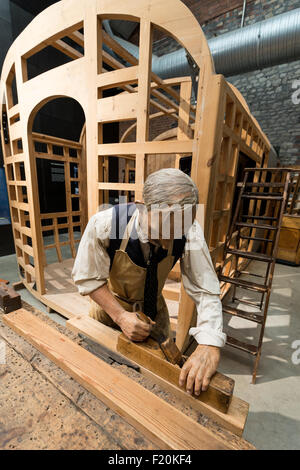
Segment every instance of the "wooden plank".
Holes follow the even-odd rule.
[[[67,217],[70,214],[66,211],[64,212],[46,213],[41,214],[41,219],[51,219],[56,217],[63,218]],[[73,217],[75,215],[81,215],[81,211],[73,211],[72,213]]]
[[[23,56],[24,59],[28,59],[28,58],[42,50],[49,45],[53,45],[53,41],[58,41],[62,38],[69,35],[70,34],[74,31],[79,30],[82,26],[82,22],[79,23],[71,26],[57,33],[45,40],[38,44],[34,47],[26,52]]]
[[[247,143],[242,140],[240,140],[239,136],[228,126],[224,123],[223,130],[225,135],[230,137],[237,143],[239,143],[241,150],[248,156],[253,160],[259,163],[261,162],[261,159],[257,153],[252,150],[250,146],[246,144]]]
[[[167,299],[177,301],[181,300],[180,299],[180,283],[175,282],[171,283],[172,282],[165,284],[165,286],[163,289],[163,296]]]
[[[48,143],[54,144],[60,146],[66,146],[72,148],[80,149],[82,148],[82,144],[78,142],[67,139],[62,138],[34,132],[33,131],[32,136],[33,141]]]
[[[118,338],[117,351],[137,363],[145,367],[174,385],[179,387],[179,377],[181,369],[178,365],[174,365],[166,361],[160,349],[155,351],[155,345],[158,349],[157,343],[150,338],[144,342],[139,344],[131,341],[122,334]],[[216,409],[225,413],[227,412],[232,398],[234,386],[234,381],[220,373],[216,372],[210,383],[207,391],[200,394],[196,399],[209,404]]]
[[[137,109],[139,96],[138,93],[125,94],[121,94],[104,98],[98,100],[97,105],[97,122],[110,122],[132,120],[136,118],[137,114]]]
[[[98,145],[98,156],[117,155],[123,155],[146,154],[173,154],[177,153],[184,154],[191,154],[193,149],[193,140],[186,140],[184,141],[156,141],[136,143],[132,142],[128,143],[114,144],[103,144]]]
[[[138,191],[136,190],[142,191],[143,187],[143,185],[139,185],[134,183],[98,183],[98,189],[107,190],[129,191]]]
[[[136,141],[139,149],[136,153],[136,164],[135,181],[140,184],[144,184],[145,172],[145,161],[146,157],[145,144],[149,139],[149,125],[150,103],[150,92],[152,57],[152,26],[150,20],[142,18],[140,24],[140,31],[139,40],[140,44],[139,55],[138,86],[139,99],[137,111]],[[135,192],[136,199],[142,199],[142,190]]]
[[[26,181],[22,180],[18,181],[19,180],[15,180],[13,181],[8,181],[7,183],[8,185],[17,186],[25,186],[23,187],[27,186],[27,185]]]
[[[19,163],[24,162],[24,159],[25,157],[23,153],[15,155],[8,157],[6,157],[5,162],[6,160],[6,164]]]
[[[116,70],[98,75],[97,80],[97,86],[103,90],[104,89],[110,88],[132,84],[137,82],[138,72],[138,66],[129,67]]]
[[[21,121],[18,121],[9,126],[11,127],[9,129],[10,136],[10,140],[13,141],[18,140],[16,139],[21,139],[22,135]]]
[[[23,268],[25,270],[29,273],[34,277],[35,275],[35,271],[34,267],[29,264],[27,264],[23,258],[18,256],[17,257],[17,261]]]
[[[29,237],[32,237],[32,234],[31,229],[16,222],[13,223],[13,228],[17,230],[23,234]]]
[[[97,142],[102,143],[102,126],[97,123],[97,105],[98,91],[96,83],[98,74],[102,69],[102,23],[96,12],[96,4],[87,4],[85,1],[85,25],[84,30],[85,52],[85,57],[88,61],[87,70],[87,79],[89,84],[90,90],[87,96],[86,121],[86,164],[87,186],[87,195],[88,219],[98,211],[101,202],[99,196],[99,192],[97,189],[97,185],[99,178],[99,161],[97,155]],[[95,55],[95,48],[97,52]]]
[[[71,319],[67,320],[66,325],[68,328],[77,333],[81,333],[96,342],[117,353],[117,343],[120,332],[105,325],[93,319],[87,315],[82,316],[77,316]]]
[[[19,107],[18,103],[13,106],[7,111],[7,116],[8,114],[9,119],[11,119],[17,116],[18,114],[19,116]]]
[[[74,31],[70,33],[69,32],[69,37],[75,42],[82,47],[84,47],[84,35],[78,31]]]
[[[180,91],[180,101],[179,116],[177,136],[178,140],[186,140],[189,135],[189,123],[191,103],[192,82],[191,80],[188,82],[186,81],[181,84]]]
[[[74,60],[80,58],[84,55],[72,47],[62,40],[58,40],[52,43],[48,45],[50,45],[66,55]]]
[[[28,245],[21,242],[21,240],[17,239],[15,241],[16,246],[17,246],[28,254],[28,255],[33,257],[34,255],[34,253],[32,247]]]
[[[16,201],[11,200],[10,204],[12,208],[13,207],[17,209],[20,209],[24,211],[28,211],[29,213],[30,208],[29,203],[18,202]]]
[[[21,335],[41,352],[97,397],[145,435],[161,448],[166,449],[231,449],[236,448],[235,442],[226,442],[167,403],[107,364],[60,333],[47,325],[41,320],[24,309],[8,314],[3,321],[16,332]],[[252,446],[244,441],[240,440],[240,447],[251,450]]]
[[[70,243],[70,248],[72,257],[75,258],[76,254],[74,239],[74,235],[72,223],[72,196],[70,176],[70,165],[68,161],[64,162],[65,181],[65,185],[66,203],[68,215],[67,219],[68,223],[68,235]],[[58,223],[58,219],[54,218],[54,225],[57,224],[56,231],[57,235],[56,242],[56,245],[58,241],[58,247],[60,243],[59,236],[59,231],[60,225]],[[67,160],[69,156],[69,149],[65,146],[63,150]],[[60,249],[59,248],[57,252],[59,255]],[[79,169],[80,160],[79,159],[78,168]],[[75,196],[80,197],[80,194]],[[79,184],[78,187],[79,190]]]
[[[148,369],[139,364],[142,374],[152,379],[154,383],[158,383],[173,394],[203,414],[206,415],[225,428],[242,437],[249,409],[249,405],[235,396],[233,396],[226,414],[197,399],[193,396],[189,395],[177,385],[174,385]],[[118,338],[121,333],[85,315],[70,318],[65,325],[74,332],[82,334],[113,351],[117,351],[117,346]]]
[[[33,260],[34,268],[27,263],[27,256],[24,256],[26,265],[25,272],[26,282],[35,281],[36,289],[40,294],[45,294],[45,286],[43,268],[43,246],[42,233],[40,229],[40,208],[37,175],[37,171],[33,154],[33,145],[31,137],[32,124],[27,121],[25,117],[26,113],[26,106],[20,97],[19,99],[20,119],[22,135],[22,146],[24,154],[24,166],[27,189],[28,209],[30,222],[31,238],[34,255]],[[24,62],[20,56],[16,62],[16,80],[19,97],[21,91],[20,87],[24,77]],[[21,226],[25,224],[20,220]]]
[[[209,246],[209,241],[208,234],[210,230],[212,206],[210,202],[214,195],[213,191],[214,175],[219,149],[219,142],[223,136],[220,134],[224,117],[224,113],[217,114],[221,107],[221,92],[223,80],[221,76],[215,75],[209,79],[204,70],[200,70],[198,85],[198,97],[196,121],[194,138],[199,140],[198,145],[194,147],[191,176],[197,185],[199,192],[199,201],[204,207],[205,219],[204,234]],[[188,343],[188,332],[196,317],[194,303],[181,285],[181,292],[178,316],[178,324],[176,334],[176,344],[181,351],[184,351]]]
[[[54,235],[55,245],[54,243],[56,250],[59,263],[60,262],[63,260],[60,246],[59,234],[58,231],[57,219],[56,217],[52,220],[54,220]],[[46,246],[45,249],[47,248]]]
[[[81,208],[81,213],[79,219],[81,223],[80,228],[82,235],[84,231],[88,222],[88,214],[87,191],[87,175],[86,152],[86,125],[84,125],[81,133],[80,140],[82,147],[80,154],[79,177],[80,181],[79,186],[79,191],[81,195],[79,208]],[[74,216],[74,211],[73,214]]]

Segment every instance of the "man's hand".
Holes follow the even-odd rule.
[[[198,396],[200,395],[201,391],[206,391],[212,376],[216,371],[220,357],[220,350],[218,347],[205,345],[198,345],[196,349],[183,366],[180,373],[179,384],[182,388],[186,384],[186,389],[189,394],[194,394]]]
[[[152,324],[148,324],[138,319],[137,314],[133,312],[124,311],[119,317],[117,322],[126,337],[133,341],[139,342],[143,341],[150,335]]]

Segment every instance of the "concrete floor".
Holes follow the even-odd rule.
[[[253,360],[250,356],[226,346],[223,351],[219,371],[235,379],[235,395],[250,403],[250,410],[244,437],[259,449],[300,449],[300,364],[294,364],[292,359],[293,353],[300,361],[300,268],[291,267],[278,264],[276,266],[262,356],[256,385],[251,385],[251,379]],[[255,324],[239,319],[230,320],[226,330],[233,329],[242,336],[250,341],[257,336],[257,329]],[[17,268],[15,255],[0,257],[0,277],[7,279],[11,282],[18,281]],[[35,299],[30,293],[24,289],[20,291],[24,300],[46,313],[44,305]],[[64,325],[65,321],[60,315],[54,314],[48,316]],[[293,347],[294,341],[299,341],[298,347],[299,353]],[[255,271],[260,269],[257,263]]]

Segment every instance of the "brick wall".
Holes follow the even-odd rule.
[[[212,0],[182,0],[185,4],[193,13],[197,18],[200,24],[204,23],[220,16],[225,13],[229,12],[238,8],[242,9],[243,4],[243,0],[218,0],[220,1]],[[248,0],[249,4],[255,1],[253,0]]]
[[[291,97],[295,91],[293,84],[296,80],[300,80],[300,60],[295,62],[227,78],[232,83],[241,91],[248,103],[252,112],[275,147],[280,147],[280,160],[282,164],[300,164],[300,104],[294,104]],[[207,39],[240,28],[243,1],[211,1],[183,0],[200,22]],[[245,19],[245,26],[300,7],[300,0],[249,0],[247,4]],[[176,50],[179,46],[173,41],[167,38],[162,38],[155,42],[154,53],[161,55]]]

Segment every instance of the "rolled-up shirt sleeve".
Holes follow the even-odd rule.
[[[109,237],[111,225],[112,212],[109,208],[108,210],[98,213],[92,216],[87,225],[79,245],[72,272],[72,278],[81,295],[87,295],[99,288],[106,283],[109,276],[110,260],[107,250],[109,243]]]
[[[196,327],[190,328],[189,334],[193,336],[198,344],[205,344],[220,347],[224,347],[226,340],[226,336],[223,332],[223,327],[222,306],[220,298],[220,287],[218,279],[214,269],[208,248],[204,238],[203,232],[198,222],[196,220],[187,235],[187,239],[183,256],[181,260],[181,269],[183,285],[187,293],[195,303],[197,314],[197,322]]]

